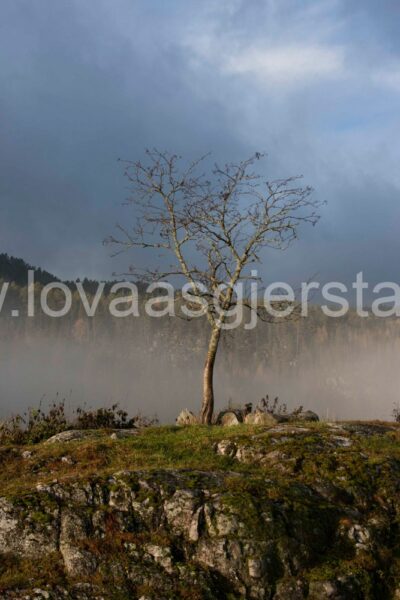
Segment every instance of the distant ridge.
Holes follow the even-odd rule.
[[[40,268],[34,267],[21,258],[11,256],[6,253],[0,253],[0,280],[6,281],[24,287],[28,284],[28,270],[34,270],[34,278],[35,282],[44,285],[55,282],[62,282],[72,289],[75,289],[76,282],[72,280],[62,280],[50,273]],[[90,294],[95,294],[98,288],[100,281],[86,278],[82,280],[76,279],[81,282],[86,292]],[[114,279],[109,281],[102,280],[105,285],[104,290],[107,294],[111,288],[118,280]],[[144,289],[144,285],[139,282],[136,282],[140,292]]]
[[[19,285],[23,286],[27,285],[28,277],[28,270],[35,270],[35,280],[43,285],[54,282],[61,281],[56,276],[40,268],[37,268],[31,265],[22,259],[10,256],[6,253],[0,253],[0,278],[8,282],[13,282]]]

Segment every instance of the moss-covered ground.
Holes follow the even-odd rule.
[[[114,440],[107,431],[100,431],[97,438],[63,443],[0,447],[0,495],[7,496],[29,492],[41,483],[85,480],[93,476],[100,477],[122,470],[142,470],[183,469],[193,471],[218,471],[247,472],[256,479],[265,476],[272,471],[269,463],[262,464],[258,461],[243,463],[215,452],[215,445],[222,440],[229,440],[264,452],[280,450],[288,459],[293,458],[296,465],[288,475],[285,471],[274,470],[274,479],[282,485],[296,481],[303,483],[313,483],[320,478],[342,482],[342,486],[371,495],[379,493],[376,482],[390,486],[399,474],[400,460],[400,428],[392,423],[386,428],[384,424],[373,424],[369,433],[345,432],[352,445],[341,445],[341,433],[325,423],[309,423],[292,434],[290,425],[287,430],[244,425],[225,427],[191,426],[187,427],[162,426],[145,429],[137,436]]]

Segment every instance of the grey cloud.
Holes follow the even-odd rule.
[[[211,149],[218,160],[236,159],[259,149],[269,151],[268,170],[272,177],[303,173],[318,195],[330,202],[316,231],[304,231],[299,246],[285,256],[274,257],[273,268],[265,266],[266,275],[301,279],[319,271],[323,278],[331,274],[348,278],[361,267],[371,270],[371,277],[397,278],[399,181],[396,171],[399,155],[398,94],[371,83],[366,47],[374,49],[373,68],[385,68],[400,52],[394,26],[398,19],[396,3],[387,0],[377,13],[376,2],[303,2],[286,1],[219,2],[116,2],[4,0],[0,9],[0,109],[2,117],[0,148],[0,225],[1,249],[26,258],[65,277],[88,275],[106,277],[128,265],[128,256],[112,262],[100,241],[111,232],[116,221],[128,219],[129,212],[120,205],[127,193],[117,158],[137,158],[146,146],[159,146],[194,157]],[[224,44],[224,50],[251,45],[284,45],[290,37],[304,43],[319,43],[345,48],[345,72],[332,80],[316,80],[289,90],[259,82],[252,76],[222,72],[216,56],[202,58],[190,41],[201,34]]]

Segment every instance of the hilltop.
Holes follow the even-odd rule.
[[[211,599],[367,599],[398,598],[400,591],[399,535],[400,495],[400,428],[394,423],[331,423],[283,424],[270,427],[239,426],[233,427],[153,427],[121,433],[104,430],[86,432],[81,439],[38,444],[1,447],[0,552],[0,587],[2,598],[72,598]]]
[[[21,286],[26,286],[28,279],[28,270],[35,270],[35,280],[43,285],[46,285],[53,282],[60,281],[57,277],[43,269],[34,267],[21,258],[17,258],[4,253],[0,253],[0,280],[14,283]]]
[[[33,266],[23,259],[17,257],[11,256],[6,253],[0,253],[0,280],[7,281],[23,288],[28,284],[28,271],[34,271],[34,278],[35,282],[43,286],[50,283],[59,282],[64,283],[71,288],[75,288],[75,281],[69,280],[63,280],[42,268]],[[89,294],[95,294],[100,282],[101,281],[90,279],[85,277],[82,282],[85,291]],[[116,280],[105,281],[105,291],[108,292]],[[76,281],[80,281],[78,278]]]

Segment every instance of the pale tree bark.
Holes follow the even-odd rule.
[[[203,381],[203,398],[200,416],[202,424],[211,424],[214,410],[214,398],[213,379],[215,362],[221,333],[221,329],[219,327],[213,329],[210,337],[207,355],[204,368]]]

